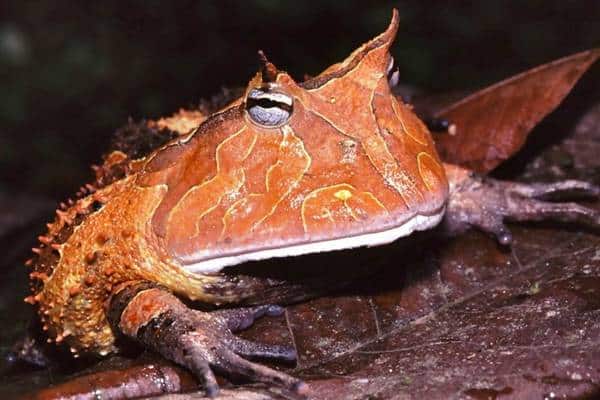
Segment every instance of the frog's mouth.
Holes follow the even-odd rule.
[[[445,205],[434,213],[429,215],[416,214],[401,225],[381,230],[344,237],[319,241],[299,243],[291,245],[268,248],[262,248],[257,250],[225,255],[213,258],[201,260],[183,266],[188,272],[205,274],[218,272],[224,268],[241,264],[245,262],[304,255],[314,253],[319,253],[363,247],[373,247],[388,244],[400,238],[405,237],[416,231],[428,230],[439,224],[445,212]]]

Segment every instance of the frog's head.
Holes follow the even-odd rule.
[[[159,174],[161,183],[166,183],[168,191],[153,218],[154,231],[166,241],[168,250],[191,271],[207,272],[246,261],[388,243],[413,231],[427,229],[437,224],[443,214],[447,191],[446,177],[428,130],[407,105],[393,95],[390,84],[397,80],[389,50],[398,28],[398,13],[394,11],[392,20],[387,30],[353,52],[346,60],[330,67],[314,78],[298,84],[288,73],[278,69],[261,54],[261,68],[249,84],[243,97],[207,120],[189,137],[156,154],[145,169]]]

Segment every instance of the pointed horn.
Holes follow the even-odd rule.
[[[346,62],[356,57],[362,57],[368,52],[380,48],[384,47],[387,49],[389,49],[393,43],[399,28],[399,15],[398,10],[394,8],[392,12],[392,18],[389,25],[385,31],[369,41],[364,44],[353,52],[346,60]]]
[[[265,54],[262,50],[258,51],[259,56],[259,60],[261,64],[261,68],[262,80],[264,82],[275,82],[278,72],[277,68],[267,58]]]
[[[396,36],[397,32],[399,28],[399,12],[395,7],[392,11],[392,18],[388,27],[385,31],[371,41],[372,42],[381,42],[381,45],[386,45],[389,47],[393,42]]]

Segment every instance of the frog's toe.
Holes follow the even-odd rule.
[[[251,308],[219,311],[210,313],[190,309],[167,290],[146,282],[133,282],[118,289],[113,295],[109,304],[108,319],[115,330],[153,350],[165,357],[191,370],[204,385],[207,395],[214,396],[218,393],[218,385],[214,375],[215,371],[244,378],[251,381],[275,385],[300,393],[305,390],[305,386],[301,380],[259,364],[247,360],[242,357],[262,357],[291,361],[296,360],[296,352],[290,347],[257,343],[238,338],[232,332],[249,326],[255,319],[265,315],[279,315],[284,311],[278,306],[263,306]]]
[[[549,183],[526,183],[502,182],[501,187],[505,189],[506,207],[505,218],[515,221],[542,221],[547,220],[580,225],[596,229],[600,227],[600,211],[574,202],[565,202],[567,200],[599,198],[600,194],[600,186],[585,181],[573,180],[565,180]]]
[[[515,183],[510,186],[511,192],[524,197],[551,200],[558,200],[584,198],[596,198],[600,197],[600,186],[587,181],[575,180],[565,180],[551,183],[533,183],[529,184]]]
[[[501,217],[494,218],[494,217],[480,219],[480,224],[471,224],[480,230],[486,233],[493,235],[496,239],[498,243],[504,246],[508,246],[512,244],[513,239],[512,234],[510,230],[502,221]]]
[[[172,343],[172,348],[177,352],[170,357],[177,362],[177,353],[184,354],[180,362],[191,370],[204,385],[206,393],[211,398],[220,392],[213,370],[220,372],[226,375],[244,379],[251,382],[260,382],[269,385],[275,385],[299,393],[303,391],[305,387],[302,381],[289,375],[259,364],[249,361],[242,357],[252,357],[256,356],[278,358],[295,359],[295,353],[282,346],[270,346],[249,342],[233,337],[224,332],[222,340],[214,340],[207,336],[207,331],[200,334],[193,332],[182,336],[181,346],[177,343]]]
[[[191,348],[187,348],[186,351],[190,370],[195,374],[197,378],[203,385],[207,396],[210,397],[215,397],[219,391],[219,385],[208,361],[202,356],[200,352],[195,351]]]
[[[262,305],[253,307],[219,310],[210,314],[216,317],[223,320],[231,332],[237,332],[248,328],[258,319],[264,316],[279,316],[283,314],[285,310],[281,307],[276,305]],[[293,347],[267,344],[249,341],[231,335],[229,342],[229,347],[237,354],[249,358],[268,358],[277,359],[285,361],[295,361],[297,358],[297,353]]]
[[[234,352],[239,355],[248,358],[267,358],[276,359],[289,362],[294,362],[297,358],[297,352],[293,347],[289,346],[273,345],[250,341],[239,338],[235,338],[231,343],[231,347]]]
[[[560,203],[556,203],[533,200],[522,201],[521,207],[512,209],[508,217],[513,220],[518,221],[535,221],[550,220],[567,223],[572,223],[585,226],[592,228],[600,228],[600,211],[572,202]]]
[[[220,354],[218,360],[214,363],[215,368],[228,374],[237,376],[255,382],[261,382],[269,385],[273,385],[285,388],[296,393],[303,394],[307,391],[307,385],[302,381],[289,375],[259,364],[247,360],[231,351],[225,351]]]
[[[253,307],[228,309],[220,310],[213,312],[214,315],[225,320],[229,329],[233,332],[235,332],[246,329],[252,325],[256,320],[264,316],[279,316],[283,314],[285,310],[281,307],[276,305],[262,305]]]

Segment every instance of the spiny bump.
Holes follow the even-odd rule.
[[[275,82],[277,77],[278,71],[274,64],[271,63],[267,58],[265,54],[262,50],[259,50],[258,53],[261,66],[261,70],[262,78],[263,82]]]
[[[106,234],[102,233],[99,233],[96,238],[96,243],[101,246],[108,242],[109,238]]]
[[[98,258],[98,251],[94,251],[92,252],[87,254],[84,258],[85,262],[89,265],[95,263]]]
[[[81,287],[79,286],[74,286],[69,289],[69,295],[72,297],[78,295],[80,292],[81,294]]]
[[[57,218],[58,216],[59,221],[68,225],[72,224],[73,221],[72,220],[68,214],[67,212],[60,210],[56,210]]]
[[[57,344],[62,342],[67,336],[71,335],[71,332],[68,330],[64,330],[61,334],[57,334],[55,341]]]
[[[38,241],[44,244],[49,245],[52,241],[53,240],[49,237],[44,235],[40,235],[39,237],[38,235]]]
[[[49,277],[46,273],[34,271],[29,274],[30,279],[34,279],[42,281],[42,282],[46,282],[49,278]]]

